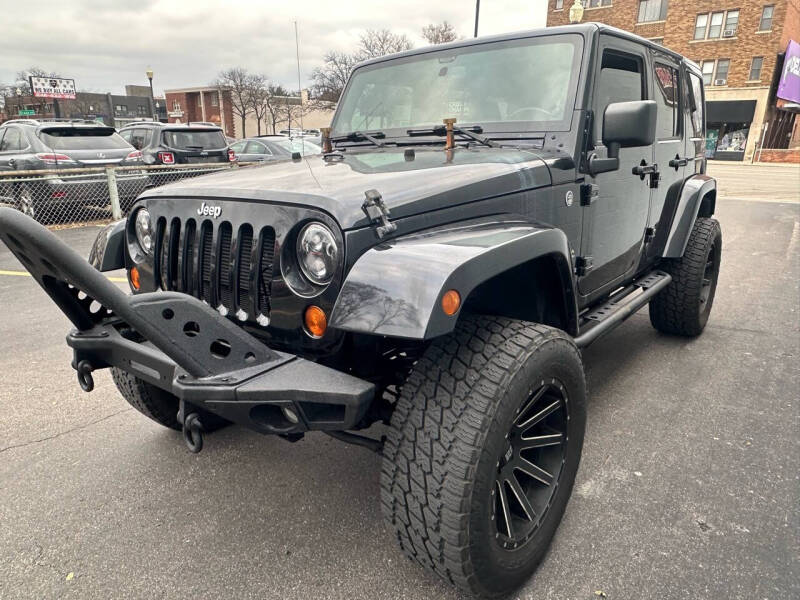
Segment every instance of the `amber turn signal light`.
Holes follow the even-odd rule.
[[[327,318],[325,312],[317,306],[312,305],[305,310],[304,321],[307,332],[314,337],[322,337],[326,331],[327,325]]]
[[[129,277],[131,284],[134,289],[138,291],[140,288],[140,277],[139,272],[137,267],[132,267],[129,273]]]
[[[444,313],[450,316],[454,315],[459,309],[461,301],[460,294],[455,290],[450,289],[442,296],[441,305]]]

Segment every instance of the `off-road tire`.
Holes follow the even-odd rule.
[[[156,422],[168,428],[180,431],[182,427],[177,418],[179,406],[179,401],[177,397],[140,379],[121,369],[115,367],[111,369],[113,379],[119,391],[131,406],[144,415]]]
[[[700,217],[696,219],[683,256],[677,259],[666,260],[658,267],[672,275],[672,280],[669,285],[656,295],[649,305],[650,323],[658,330],[664,333],[692,337],[700,335],[706,326],[714,300],[720,265],[722,245],[722,237],[720,225],[716,219]],[[704,279],[710,281],[704,291]],[[711,266],[710,272],[706,267]]]
[[[523,584],[544,557],[568,502],[580,459],[585,425],[585,382],[581,357],[571,338],[559,330],[536,324],[496,317],[462,315],[452,335],[435,340],[412,369],[395,408],[385,445],[381,477],[381,502],[385,518],[405,553],[424,567],[466,591],[490,598],[505,595]],[[495,520],[489,516],[496,506],[493,489],[509,431],[532,387],[556,377],[566,390],[568,409],[565,427],[564,456],[549,507],[542,511],[541,523],[520,547],[510,550],[498,545]]]

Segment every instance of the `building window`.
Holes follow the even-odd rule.
[[[664,38],[662,37],[659,37],[655,38],[648,38],[649,40],[650,41],[656,44],[663,46]]]
[[[143,105],[137,105],[137,114],[140,116],[147,116],[148,111],[148,107]]]
[[[702,61],[701,66],[703,77],[703,83],[707,86],[712,85],[715,62],[714,60],[708,60],[706,61]]]
[[[665,20],[668,6],[668,0],[640,0],[637,22],[640,23]]]
[[[759,31],[770,31],[772,28],[772,24],[774,9],[774,5],[768,5],[763,7],[762,13],[759,26]]]
[[[727,85],[727,81],[730,62],[729,59],[718,59],[717,62],[715,75],[714,80],[714,85]]]
[[[722,11],[697,15],[695,24],[693,40],[697,40],[727,38],[734,37],[738,28],[739,10]]]
[[[177,112],[181,110],[181,106],[179,101],[177,100],[173,100],[172,106],[172,110]]]
[[[211,101],[210,103],[212,107],[217,107],[219,104],[219,98],[217,93],[213,93],[211,97]]]
[[[115,113],[119,114],[123,113],[127,113],[128,110],[127,105],[116,105],[115,108]]]
[[[558,10],[562,10],[563,8],[563,0],[556,0],[555,5],[555,9]]]
[[[612,6],[612,0],[582,0],[582,5],[583,3],[584,8],[596,8],[603,7]]]
[[[751,81],[756,81],[760,80],[761,76],[761,72],[763,63],[763,57],[753,57],[750,70],[748,79]]]
[[[708,20],[708,14],[701,14],[696,17],[694,36],[695,40],[703,39],[705,38]]]
[[[723,37],[732,37],[736,35],[737,27],[738,29],[739,10],[731,10],[726,13],[725,21],[725,25],[723,29]]]

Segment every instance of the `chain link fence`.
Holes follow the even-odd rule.
[[[119,219],[126,215],[138,196],[145,190],[181,180],[239,167],[237,163],[214,165],[116,167],[0,172],[0,206],[12,206],[43,224],[58,227],[103,222]]]

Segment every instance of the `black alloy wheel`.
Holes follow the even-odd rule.
[[[566,454],[568,411],[568,399],[564,386],[553,378],[550,382],[541,381],[519,408],[506,439],[506,450],[497,464],[497,474],[492,492],[494,509],[491,519],[496,529],[495,537],[503,549],[514,549],[526,542],[537,529],[545,517],[557,489]]]

